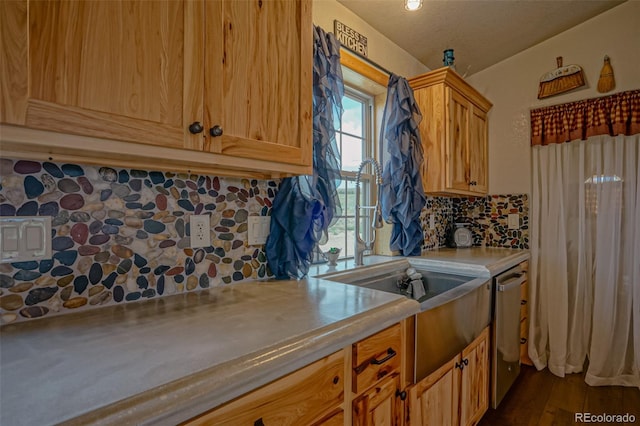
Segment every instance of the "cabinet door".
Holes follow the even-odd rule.
[[[320,420],[319,422],[313,424],[313,426],[344,426],[344,411],[340,409],[337,413],[331,414],[328,418]]]
[[[462,353],[462,361],[464,365],[461,376],[460,403],[461,419],[460,426],[475,425],[486,411],[488,407],[489,377],[488,340],[488,328],[486,328],[477,339],[468,346]]]
[[[207,130],[215,127],[223,133],[219,136],[205,138],[202,150],[230,155],[237,158],[258,159],[298,165],[311,165],[312,133],[312,35],[311,0],[260,0],[238,1],[207,1],[206,8],[205,90],[205,121]]]
[[[457,366],[461,359],[460,354],[412,387],[409,393],[409,421],[411,426],[453,426],[458,425],[459,387],[460,370]]]
[[[344,389],[344,352],[340,351],[235,400],[184,423],[184,425],[249,425],[260,424],[269,425],[334,424],[344,417],[338,410],[343,401]]]
[[[448,108],[447,150],[446,155],[448,159],[447,165],[448,169],[447,174],[447,187],[454,190],[468,191],[470,178],[468,146],[469,136],[470,105],[469,101],[456,91],[450,88],[446,88],[449,103]]]
[[[397,394],[400,388],[400,378],[397,374],[387,378],[357,398],[353,403],[353,424],[356,426],[393,426],[402,425],[403,413],[402,406],[403,402]]]
[[[122,0],[63,1],[24,1],[2,2],[3,51],[2,86],[12,88],[2,92],[2,122],[58,132],[180,148],[193,136],[188,133],[186,121],[202,115],[202,58],[198,42],[203,33],[202,2]]]
[[[481,110],[474,107],[470,115],[469,138],[469,158],[470,176],[469,191],[485,194],[488,192],[488,135],[487,114]]]

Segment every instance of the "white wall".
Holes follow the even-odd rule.
[[[489,194],[513,194],[530,193],[531,157],[529,111],[534,108],[607,95],[612,93],[640,88],[640,1],[630,0],[571,29],[471,76],[466,80],[495,104],[489,114]],[[537,95],[539,79],[545,73],[556,68],[556,56],[564,57],[564,65],[577,64],[584,69],[586,85],[569,93],[538,100]],[[610,56],[616,82],[616,89],[606,94],[597,93],[597,83],[605,54]]]
[[[368,51],[368,57],[377,64],[398,75],[408,78],[430,71],[428,67],[421,63],[407,52],[391,41],[351,11],[335,0],[314,0],[312,7],[314,24],[319,26],[327,32],[333,32],[335,19],[367,37]]]

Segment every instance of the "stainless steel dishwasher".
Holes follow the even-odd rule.
[[[491,406],[495,409],[500,403],[520,372],[520,315],[521,285],[526,279],[526,272],[522,270],[520,266],[516,266],[499,275],[494,278],[494,309],[492,341],[492,355]]]

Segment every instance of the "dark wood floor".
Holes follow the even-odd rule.
[[[640,392],[639,388],[621,387],[591,387],[584,382],[584,374],[575,374],[560,378],[552,374],[548,370],[538,371],[535,368],[523,365],[521,373],[511,389],[496,410],[489,409],[478,426],[539,426],[584,424],[633,425],[640,426]],[[635,415],[635,423],[585,423],[575,422],[575,413],[586,413],[596,414],[622,414],[629,413]]]

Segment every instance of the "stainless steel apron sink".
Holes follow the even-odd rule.
[[[414,267],[421,274],[426,294],[418,299],[422,311],[415,316],[415,354],[414,383],[420,381],[459,353],[478,336],[491,322],[491,284],[490,277],[475,277],[434,271],[421,264],[419,258],[388,262],[320,276],[318,278],[399,294],[405,294],[397,285],[398,280],[402,278],[408,268]]]

